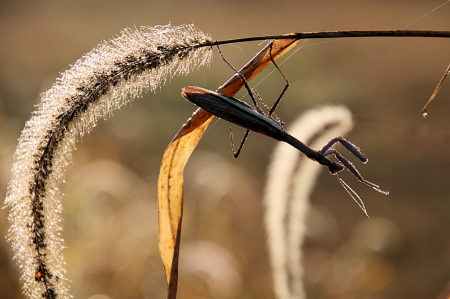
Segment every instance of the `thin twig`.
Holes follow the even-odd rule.
[[[423,118],[424,117],[426,117],[428,113],[427,110],[427,108],[430,103],[434,98],[437,93],[441,87],[444,81],[450,72],[450,65],[449,65],[440,81],[437,86],[433,93],[424,107],[422,111]]]
[[[194,47],[201,47],[245,42],[252,41],[256,41],[274,39],[309,39],[332,38],[368,37],[425,37],[446,38],[450,38],[450,31],[441,31],[419,30],[348,30],[344,31],[330,31],[312,32],[294,33],[287,35],[272,35],[252,37],[233,39],[204,43]]]

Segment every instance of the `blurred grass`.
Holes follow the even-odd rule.
[[[356,118],[356,127],[348,137],[368,155],[369,164],[358,167],[367,179],[392,193],[387,198],[358,183],[350,176],[346,179],[363,199],[373,220],[368,221],[336,181],[325,172],[312,198],[311,235],[305,244],[306,288],[310,298],[434,298],[450,279],[450,216],[449,158],[444,150],[449,146],[450,83],[446,82],[429,109],[429,117],[423,121],[420,111],[448,65],[450,40],[410,38],[367,38],[332,41],[310,41],[280,67],[292,84],[276,112],[286,123],[308,108],[329,103],[341,103],[349,106]],[[296,1],[267,2],[245,1],[212,2],[202,1],[90,1],[64,2],[44,1],[0,1],[0,180],[0,188],[5,191],[8,183],[16,141],[41,92],[50,88],[58,74],[101,41],[114,36],[124,28],[144,25],[192,23],[217,39],[303,31],[354,29],[401,29],[438,6],[443,1]],[[179,96],[181,86],[195,85],[214,90],[233,74],[216,54],[211,67],[198,70],[186,77],[177,77],[155,94],[150,94],[115,113],[80,142],[64,187],[64,232],[68,277],[73,280],[72,293],[78,299],[100,294],[113,298],[149,298],[165,296],[164,273],[157,248],[156,181],[164,148],[196,107]],[[252,133],[239,159],[232,159],[227,123],[214,121],[191,158],[186,170],[184,219],[181,250],[179,298],[273,298],[263,227],[261,197],[267,163],[274,141]],[[18,269],[13,262],[9,244],[0,241],[0,286],[3,298],[21,298]],[[449,5],[445,5],[406,29],[450,30]],[[257,43],[221,47],[227,58],[236,68],[248,61],[260,47]],[[283,80],[275,73],[256,87],[267,103],[276,98],[283,86]],[[4,236],[8,227],[6,210],[0,210],[0,230]],[[204,251],[203,260],[193,254]],[[183,257],[183,247],[190,248]],[[267,70],[254,83],[265,77]],[[217,273],[207,271],[223,269]]]

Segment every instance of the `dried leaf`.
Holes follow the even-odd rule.
[[[178,261],[181,226],[183,203],[183,169],[190,155],[194,149],[205,130],[214,117],[213,115],[200,108],[199,108],[181,129],[174,138],[166,150],[163,157],[158,183],[159,227],[159,245],[161,257],[164,265],[167,280],[168,292],[168,298],[176,298],[178,278]],[[269,45],[262,50],[240,70],[246,79],[250,80],[271,63],[270,54],[270,49]],[[295,46],[297,40],[286,39],[288,40],[278,40],[273,43],[272,50],[272,56],[276,59],[283,55]],[[235,95],[243,85],[238,76],[236,74],[216,91],[229,96]]]

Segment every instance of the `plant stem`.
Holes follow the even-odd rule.
[[[419,30],[369,30],[363,31],[330,31],[312,32],[294,33],[283,35],[272,35],[252,37],[215,41],[197,45],[196,48],[202,47],[244,42],[265,40],[272,39],[309,39],[332,38],[366,37],[425,37],[446,38],[450,38],[450,31],[441,31]]]

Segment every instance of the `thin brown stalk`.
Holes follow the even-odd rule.
[[[253,41],[257,41],[275,39],[312,39],[335,38],[369,37],[419,37],[450,38],[450,31],[441,31],[419,30],[348,30],[344,31],[331,31],[311,32],[293,33],[288,36],[286,35],[272,35],[253,37],[242,38],[217,41],[210,43],[200,44],[195,47],[199,47],[237,43]]]

